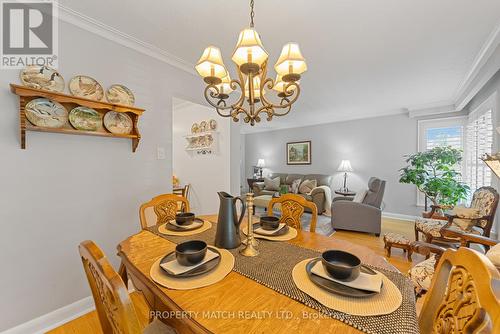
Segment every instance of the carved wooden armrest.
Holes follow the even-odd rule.
[[[436,254],[438,257],[446,251],[446,249],[437,245],[428,243],[421,241],[416,241],[411,243],[411,247],[414,252],[425,256],[429,256],[432,252],[432,254]]]
[[[461,245],[465,247],[469,247],[471,243],[475,243],[480,244],[486,246],[492,246],[496,245],[499,241],[483,236],[475,234],[468,233],[454,229],[442,229],[442,234],[447,237],[460,238]]]

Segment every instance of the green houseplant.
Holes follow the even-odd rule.
[[[445,147],[436,147],[427,151],[405,156],[408,165],[400,170],[400,183],[414,184],[423,193],[429,198],[433,205],[437,209],[456,205],[460,200],[465,199],[470,187],[459,181],[461,174],[455,167],[462,161],[462,154],[461,150],[447,146]]]

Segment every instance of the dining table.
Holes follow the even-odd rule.
[[[119,256],[126,269],[127,278],[131,280],[136,290],[141,291],[154,315],[158,315],[160,320],[175,328],[180,333],[338,333],[347,334],[364,332],[345,322],[335,319],[268,287],[264,284],[233,270],[224,279],[212,285],[189,290],[178,290],[166,288],[154,282],[150,275],[150,269],[157,260],[166,254],[175,250],[176,243],[161,236],[152,230],[145,229],[121,242],[117,247]],[[363,263],[392,272],[400,272],[383,257],[364,246],[329,236],[298,230],[297,236],[287,242],[300,248],[322,252],[329,249],[340,249],[356,255]],[[217,215],[200,217],[211,222],[216,230]],[[412,315],[414,323],[417,328],[416,315]],[[195,234],[189,239],[197,239]]]

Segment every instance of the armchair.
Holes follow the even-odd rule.
[[[373,233],[379,237],[381,230],[381,206],[385,188],[386,181],[373,177],[368,181],[368,190],[362,202],[354,202],[352,197],[335,197],[332,203],[332,211],[331,222],[334,229],[339,229],[362,232]]]
[[[425,237],[425,241],[429,243],[434,241],[441,242],[457,242],[457,238],[444,236],[441,232],[443,228],[453,228],[465,232],[489,237],[491,228],[493,223],[499,200],[499,194],[493,187],[481,187],[474,192],[470,207],[477,210],[478,215],[473,217],[461,217],[458,215],[447,215],[448,221],[422,218],[417,218],[415,222],[415,239],[419,241],[419,234],[422,233]]]

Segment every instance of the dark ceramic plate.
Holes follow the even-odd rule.
[[[321,288],[333,293],[345,296],[358,298],[369,297],[377,294],[377,292],[362,290],[349,287],[342,284],[331,281],[316,275],[311,272],[312,269],[317,262],[321,262],[321,258],[315,258],[310,261],[306,266],[306,270],[309,277],[312,282]],[[361,272],[372,274],[376,274],[376,272],[362,264],[361,268]]]
[[[160,267],[164,273],[171,277],[179,278],[183,278],[197,276],[209,272],[217,267],[221,260],[221,255],[219,251],[215,248],[208,246],[208,249],[220,255],[219,256],[191,270],[187,272],[177,275],[172,274],[165,270],[160,266]],[[160,264],[162,264],[174,260],[176,257],[175,251],[169,253],[161,259]]]
[[[260,223],[257,223],[253,224],[255,234],[262,236],[270,237],[277,236],[285,235],[289,231],[289,227],[290,226],[286,225],[284,227],[277,231],[272,234],[265,234],[256,232],[257,229],[262,227],[261,226]]]
[[[166,225],[166,228],[169,230],[179,232],[185,231],[189,231],[200,228],[204,225],[203,224],[201,225],[194,224],[195,222],[199,222],[203,223],[204,222],[203,220],[199,218],[195,218],[192,225],[183,225],[186,226],[182,228],[172,224],[169,221]]]

